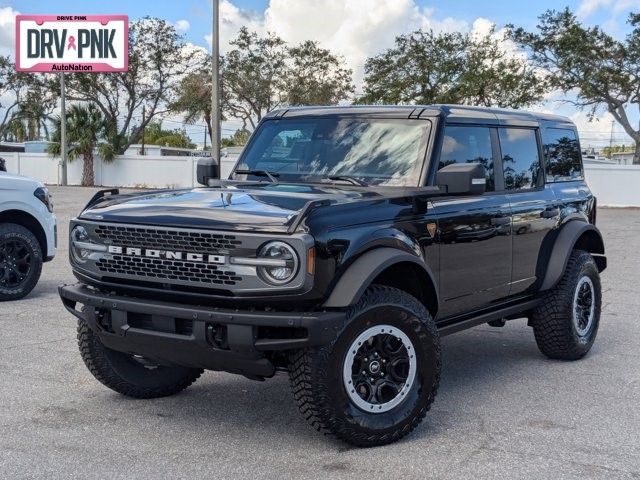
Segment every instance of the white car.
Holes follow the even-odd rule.
[[[39,280],[43,263],[53,259],[56,252],[57,233],[56,222],[50,194],[43,184],[33,179],[0,171],[0,301],[15,300],[22,298],[31,292]]]

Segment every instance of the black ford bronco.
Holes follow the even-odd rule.
[[[218,166],[211,160],[199,163],[197,175],[202,188],[130,194],[107,191],[98,193],[70,225],[70,259],[79,284],[59,287],[65,307],[78,318],[78,339],[83,361],[99,381],[119,393],[143,399],[175,394],[192,384],[205,369],[232,372],[261,381],[281,371],[289,373],[293,394],[302,413],[315,428],[358,446],[382,445],[400,439],[420,423],[435,398],[441,371],[440,337],[484,323],[500,328],[509,319],[527,318],[541,352],[553,359],[576,360],[587,354],[596,337],[601,310],[600,272],[606,268],[603,240],[596,226],[596,201],[585,182],[576,127],[566,118],[556,116],[460,106],[402,106],[394,107],[318,107],[275,111],[262,120],[227,180],[218,180]]]

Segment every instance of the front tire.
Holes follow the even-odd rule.
[[[120,394],[134,398],[147,399],[171,396],[187,388],[199,378],[204,370],[184,367],[176,367],[156,366],[147,364],[141,359],[137,359],[131,355],[116,351],[105,347],[86,323],[79,319],[77,331],[78,343],[82,358],[86,366],[96,379],[106,386]]]
[[[361,447],[370,447],[395,442],[409,433],[422,421],[436,396],[441,368],[439,336],[431,315],[418,300],[401,290],[384,286],[374,286],[367,290],[360,301],[349,310],[347,324],[336,340],[329,345],[297,351],[291,356],[289,369],[291,385],[295,399],[301,412],[312,426],[322,433],[334,435],[346,442]]]
[[[589,352],[595,340],[599,325],[601,309],[601,284],[598,270],[592,255],[586,251],[574,250],[569,259],[563,276],[554,289],[547,293],[541,305],[533,311],[531,320],[537,344],[541,352],[549,358],[564,360],[578,360]]]
[[[35,235],[28,229],[20,225],[9,223],[0,225],[0,301],[11,301],[21,299],[27,295],[34,289],[38,282],[42,271],[43,259],[41,248]]]

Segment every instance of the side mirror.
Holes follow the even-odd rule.
[[[203,158],[198,160],[196,178],[197,176],[197,182],[202,185],[207,186],[209,185],[209,180],[213,179],[217,180],[219,177],[219,168],[218,164],[216,160],[212,158]]]
[[[483,165],[479,163],[455,163],[444,167],[437,172],[437,185],[446,188],[448,194],[467,194],[480,195],[486,192],[486,184],[485,169]]]
[[[0,158],[0,171],[5,172],[7,172],[6,163],[4,159],[2,158]]]

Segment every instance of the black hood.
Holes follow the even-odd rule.
[[[329,185],[289,184],[242,185],[222,182],[217,187],[171,190],[111,196],[89,207],[81,213],[80,218],[118,223],[231,230],[286,232],[289,228],[304,211],[309,202],[324,200],[333,203],[349,202],[377,196],[374,192]]]

